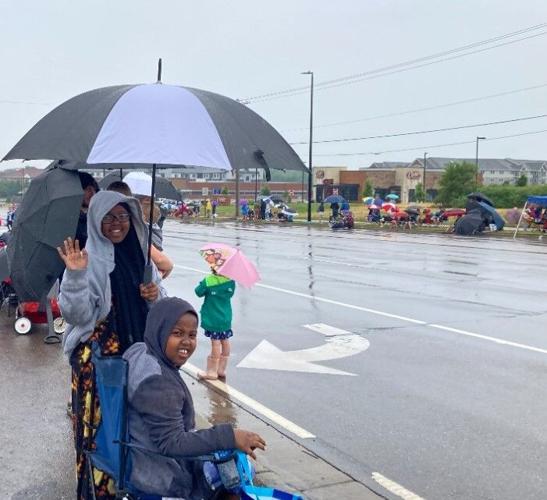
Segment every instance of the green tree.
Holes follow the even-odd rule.
[[[424,191],[422,183],[418,183],[415,187],[415,200],[418,202],[424,202],[426,199],[426,195]]]
[[[223,187],[221,191],[221,194],[224,195],[228,195],[229,193],[228,189],[227,187]]]
[[[521,174],[519,178],[517,179],[516,184],[518,186],[525,186],[528,184],[528,180],[526,175],[525,174]]]
[[[374,195],[374,188],[372,184],[368,179],[365,183],[363,191],[363,197],[370,197]]]
[[[439,189],[436,201],[440,203],[444,206],[463,206],[465,203],[465,195],[473,191],[476,187],[476,165],[465,162],[452,162],[448,164],[439,181]]]
[[[16,181],[0,181],[0,198],[10,199],[16,195],[21,192],[22,186],[20,182]]]
[[[260,194],[264,196],[267,196],[271,194],[270,190],[267,186],[263,186],[260,191]]]

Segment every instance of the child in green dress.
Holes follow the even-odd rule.
[[[212,272],[201,281],[194,291],[198,297],[204,297],[204,302],[200,311],[201,321],[201,326],[204,330],[205,335],[211,339],[211,351],[207,359],[207,370],[198,374],[201,379],[213,380],[226,377],[226,372],[230,351],[230,339],[233,335],[232,326],[232,314],[231,299],[235,291],[235,282],[228,278],[217,273],[212,266]]]

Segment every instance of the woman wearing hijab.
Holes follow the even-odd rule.
[[[91,200],[87,216],[88,238],[85,249],[80,250],[79,241],[68,238],[58,252],[66,267],[60,290],[59,303],[67,325],[63,341],[64,351],[69,358],[72,368],[72,397],[73,423],[77,460],[77,500],[89,498],[90,480],[94,480],[97,499],[114,498],[114,482],[105,472],[95,469],[91,478],[84,451],[92,449],[94,442],[94,431],[100,420],[100,409],[95,387],[95,378],[90,358],[92,341],[100,346],[103,356],[120,355],[132,344],[143,340],[144,328],[149,306],[165,294],[157,268],[153,267],[153,278],[151,283],[143,284],[147,237],[147,233],[138,201],[113,191],[100,191]]]
[[[254,449],[265,449],[265,442],[258,434],[240,429],[235,429],[229,424],[221,424],[208,429],[195,430],[195,417],[192,397],[178,370],[188,360],[195,350],[197,342],[198,316],[192,306],[182,299],[171,297],[159,301],[151,309],[147,319],[143,343],[137,343],[130,347],[123,356],[128,362],[128,409],[130,440],[133,445],[130,449],[132,467],[130,481],[133,486],[148,494],[189,499],[208,499],[214,495],[204,478],[201,462],[180,458],[208,454],[217,450],[237,448],[255,458]]]

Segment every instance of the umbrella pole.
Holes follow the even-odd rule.
[[[152,282],[152,270],[151,259],[152,237],[153,216],[154,212],[154,197],[155,193],[156,173],[156,164],[153,164],[152,171],[152,177],[151,198],[149,218],[148,229],[148,241],[147,256],[146,263],[143,276],[143,283],[147,284]]]
[[[528,203],[528,201],[526,201],[522,211],[516,228],[513,237],[513,239],[515,239],[521,222],[524,214],[526,210]]]
[[[149,227],[148,242],[147,265],[150,266],[151,260],[152,233],[154,206],[155,187],[156,181],[156,164],[153,164],[152,171],[152,177],[151,198],[149,218]]]

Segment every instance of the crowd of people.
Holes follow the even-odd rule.
[[[534,227],[538,228],[541,232],[547,232],[547,209],[541,206],[537,206],[530,204],[526,209],[522,215],[523,221],[530,227]]]
[[[71,396],[68,412],[72,419],[76,453],[77,499],[115,499],[116,495],[115,481],[111,475],[90,463],[88,453],[94,449],[96,432],[101,419],[101,407],[91,354],[97,348],[103,357],[122,356],[128,363],[128,411],[130,439],[137,446],[131,448],[131,482],[144,492],[165,497],[196,498],[211,498],[216,494],[206,479],[199,462],[176,457],[199,455],[221,450],[238,449],[254,457],[254,449],[265,449],[265,442],[258,434],[223,423],[206,430],[196,430],[192,397],[178,370],[196,350],[199,315],[188,302],[176,297],[169,297],[163,284],[173,268],[173,263],[163,250],[160,213],[150,195],[151,183],[142,182],[142,176],[129,175],[101,191],[91,175],[80,173],[83,195],[76,236],[66,238],[58,253],[65,266],[60,285],[59,304],[67,325],[63,340],[63,349],[72,369]],[[217,273],[217,264],[211,263],[211,274],[198,284],[195,294],[204,299],[201,315],[201,327],[212,344],[206,370],[199,375],[206,380],[225,377],[230,353],[231,323],[231,298],[235,290],[235,282]],[[144,270],[147,259],[148,225],[150,214],[153,218],[152,278],[146,283]]]

